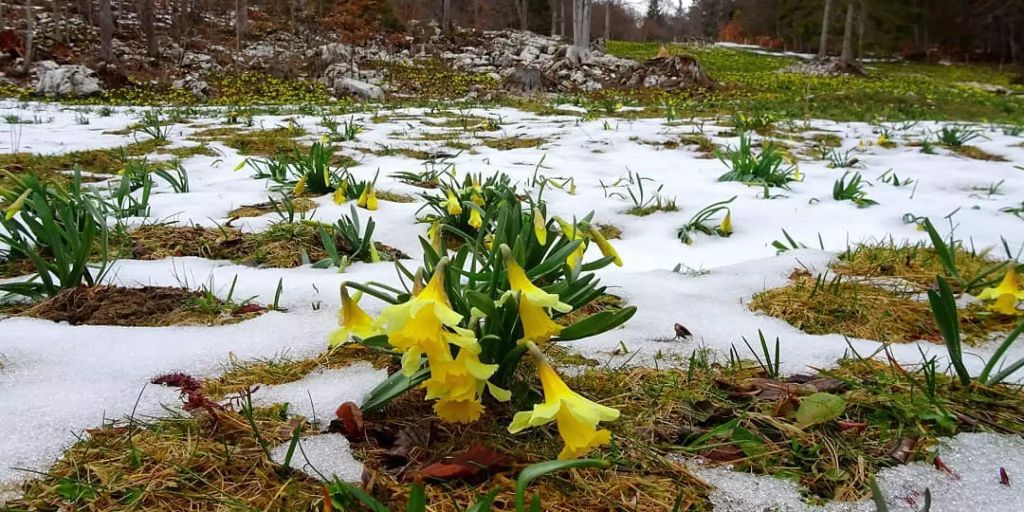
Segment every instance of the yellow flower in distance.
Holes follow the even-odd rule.
[[[511,257],[506,246],[502,250],[506,254],[507,272],[511,290],[519,294],[519,315],[523,325],[524,335],[520,342],[531,341],[537,343],[543,343],[561,332],[562,326],[553,321],[548,314],[545,308],[550,308],[562,313],[569,313],[572,309],[571,305],[561,302],[558,295],[546,292],[531,282],[523,269]]]
[[[586,238],[577,225],[568,223],[567,221],[556,216],[555,219],[559,224],[564,236],[571,241],[580,241],[579,246],[571,253],[566,257],[566,262],[571,269],[573,269],[580,265],[584,256],[586,248]]]
[[[374,187],[371,185],[366,188],[369,188],[369,191],[365,207],[369,210],[373,211],[377,210],[378,206],[378,199]]]
[[[728,237],[733,233],[732,220],[731,215],[731,211],[727,211],[726,215],[720,224],[718,228],[719,232],[724,236]]]
[[[449,215],[454,216],[461,215],[463,211],[459,200],[450,188],[447,192],[447,200],[440,202],[441,206],[446,208]]]
[[[1016,268],[1011,264],[999,286],[992,288],[985,288],[978,296],[979,300],[994,301],[989,307],[990,310],[1006,315],[1017,315],[1022,313],[1016,307],[1018,302],[1024,299],[1024,290],[1020,289]]]
[[[329,338],[329,346],[335,347],[345,343],[353,336],[363,339],[378,335],[379,331],[374,327],[373,319],[358,305],[357,301],[350,297],[344,284],[342,284],[340,293],[341,297],[341,306],[339,310],[339,323],[341,328],[333,332]]]
[[[295,196],[301,196],[305,192],[306,188],[307,180],[307,175],[303,175],[297,182],[294,188],[293,192]]]
[[[538,372],[543,388],[544,402],[534,406],[533,410],[520,412],[516,414],[507,430],[511,433],[517,433],[527,428],[539,426],[555,421],[560,435],[565,445],[558,458],[563,460],[582,457],[595,447],[610,444],[610,431],[602,429],[597,430],[598,422],[616,420],[620,414],[618,410],[595,403],[572,391],[546,361],[538,357]]]
[[[483,220],[480,214],[478,209],[472,208],[470,213],[470,217],[468,222],[473,228],[478,229],[483,225]]]

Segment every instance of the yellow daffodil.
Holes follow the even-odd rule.
[[[531,341],[537,343],[543,343],[561,332],[562,327],[551,319],[546,309],[549,308],[562,313],[567,313],[572,310],[572,306],[561,301],[558,295],[546,292],[531,282],[523,269],[512,259],[507,247],[503,246],[507,267],[507,272],[511,290],[519,294],[519,313],[523,326],[524,335],[520,342]]]
[[[434,404],[434,410],[436,415],[443,420],[452,423],[461,423],[465,424],[472,423],[478,420],[484,409],[482,403],[478,400],[458,400],[446,398],[442,398]]]
[[[890,144],[890,141],[887,136],[883,133],[884,134],[881,134],[877,140],[877,144],[880,146],[886,146]]]
[[[450,358],[450,344],[462,347],[476,347],[480,346],[472,331],[457,327],[463,317],[451,308],[444,287],[444,269],[448,262],[446,258],[441,260],[435,268],[434,275],[425,287],[405,303],[388,306],[383,310],[375,323],[376,327],[386,333],[392,346],[403,353],[402,362],[403,374],[412,375],[420,367],[422,355],[426,355],[428,359],[441,361],[446,357]]]
[[[483,224],[483,220],[477,208],[472,208],[470,213],[469,222],[468,220],[469,225],[478,230]]]
[[[364,339],[380,334],[374,325],[373,319],[359,306],[357,301],[350,297],[344,284],[341,285],[341,306],[338,312],[340,329],[333,332],[329,338],[329,346],[334,347],[348,342],[351,336],[355,336]]]
[[[533,229],[536,237],[541,246],[546,245],[547,239],[547,232],[546,223],[543,214],[539,208],[535,208],[533,215]]]
[[[488,233],[484,238],[484,244],[486,248],[489,252],[493,247],[494,237],[492,233]]]
[[[323,134],[320,140],[321,144],[327,144],[329,141],[329,137],[327,134]]]
[[[237,172],[238,171],[245,167],[248,162],[248,159],[243,159],[240,163],[233,168],[233,171]]]
[[[443,247],[442,230],[442,224],[435,220],[428,229],[428,238],[431,245],[436,252],[440,253]]]
[[[1022,313],[1017,308],[1017,303],[1024,299],[1024,290],[1020,289],[1018,278],[1015,267],[1011,266],[1005,275],[999,286],[992,288],[985,288],[978,296],[979,300],[994,301],[989,307],[990,310],[1006,315],[1017,315]]]
[[[369,211],[374,211],[378,209],[378,199],[373,185],[369,185],[367,188],[369,189],[368,195],[365,206]]]
[[[379,253],[376,247],[376,244],[371,242],[369,245],[370,261],[373,263],[377,263],[381,261]]]
[[[793,176],[794,180],[798,181],[802,181],[803,180],[803,176],[798,165],[794,165],[794,172]]]
[[[27,189],[18,196],[15,200],[5,211],[5,216],[6,220],[11,220],[24,206],[32,190]]]
[[[613,257],[615,265],[622,267],[623,261],[615,249],[607,239],[603,235],[597,227],[591,224],[588,229],[591,238],[595,241],[601,251],[603,256],[608,257]]]
[[[726,215],[720,224],[718,228],[719,233],[726,237],[730,236],[733,232],[732,224],[731,211],[727,211]]]
[[[564,235],[568,240],[573,241],[579,240],[580,244],[574,251],[567,256],[566,262],[571,269],[573,269],[580,265],[584,256],[586,247],[586,239],[580,230],[575,224],[571,224],[559,217],[554,218],[559,224]]]
[[[462,215],[463,210],[459,200],[450,188],[447,192],[447,200],[440,202],[441,206],[446,208],[449,215],[454,216]]]
[[[305,192],[306,188],[307,180],[307,175],[303,175],[297,182],[294,188],[293,192],[296,197],[300,196]]]
[[[337,189],[333,192],[333,200],[336,204],[341,205],[347,201],[347,182],[342,182]]]
[[[537,351],[535,347],[531,347],[531,352],[535,352],[538,360],[538,372],[543,388],[544,402],[534,406],[533,410],[517,413],[507,430],[513,434],[528,428],[544,425],[553,421],[557,423],[559,433],[565,445],[558,458],[563,460],[582,457],[595,447],[610,444],[610,431],[597,428],[599,422],[616,420],[620,414],[618,410],[595,403],[572,391]]]

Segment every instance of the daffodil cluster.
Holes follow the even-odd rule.
[[[488,405],[508,402],[516,389],[521,395],[513,403],[527,400],[526,386],[515,384],[526,377],[518,369],[526,353],[540,354],[539,347],[562,340],[583,339],[617,327],[634,315],[635,307],[604,311],[570,324],[561,318],[605,294],[597,279],[583,271],[582,256],[576,256],[585,241],[574,232],[587,230],[587,239],[614,249],[589,225],[545,218],[543,203],[522,202],[513,195],[494,196],[493,222],[482,227],[491,238],[490,244],[466,242],[452,255],[444,244],[437,250],[425,239],[423,267],[414,273],[402,267],[402,274],[412,279],[410,292],[374,283],[345,285],[388,302],[374,319],[343,289],[339,329],[329,339],[334,346],[354,340],[374,347],[390,349],[401,362],[401,369],[370,394],[363,410],[374,411],[408,389],[422,387],[437,416],[448,422],[466,423],[479,420]],[[595,429],[598,422],[613,420],[619,413],[591,402],[570,391],[548,364],[537,358],[545,400],[530,413],[520,413],[509,429],[515,432],[555,420],[565,444],[563,458],[577,457],[594,447],[608,442],[609,432]],[[612,263],[616,258],[609,255],[585,266],[598,268]]]

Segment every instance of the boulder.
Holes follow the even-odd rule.
[[[90,68],[80,65],[59,65],[53,61],[43,61],[36,66],[37,82],[35,88],[35,93],[52,97],[57,96],[70,96],[80,98],[89,96],[99,93],[102,89],[96,73]]]
[[[375,85],[348,77],[344,77],[336,80],[333,87],[336,92],[347,92],[353,95],[369,99],[377,99],[383,96],[384,92],[380,87]]]
[[[173,83],[173,87],[177,89],[183,89],[188,91],[198,99],[207,99],[211,90],[210,86],[208,83],[197,76],[190,75]]]

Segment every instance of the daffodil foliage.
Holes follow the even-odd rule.
[[[520,200],[509,186],[500,191],[477,192],[495,204],[486,207],[487,215],[475,236],[462,232],[466,242],[454,253],[421,237],[425,255],[422,267],[415,271],[397,264],[408,283],[404,290],[377,283],[348,283],[344,286],[388,303],[377,318],[371,318],[345,290],[342,295],[341,328],[330,338],[333,345],[354,341],[391,352],[401,360],[401,369],[372,392],[362,409],[369,411],[379,409],[401,394],[420,385],[426,389],[426,399],[434,401],[434,412],[445,421],[466,423],[478,420],[486,406],[509,407],[501,403],[528,403],[533,379],[518,370],[526,354],[533,354],[542,384],[544,401],[529,412],[520,412],[509,428],[513,432],[555,421],[566,446],[561,458],[573,458],[609,441],[609,431],[597,429],[598,422],[616,419],[618,412],[590,401],[568,389],[542,355],[545,346],[563,340],[576,340],[594,336],[621,325],[635,313],[634,307],[603,311],[569,323],[558,320],[595,300],[606,292],[593,272],[618,260],[608,241],[580,235],[595,232],[586,220],[574,222],[546,218],[543,203]],[[579,250],[593,239],[606,255],[592,262],[583,262]]]
[[[281,188],[290,188],[292,193],[296,198],[307,193],[318,195],[332,194],[335,203],[341,204],[350,200],[356,200],[359,207],[376,211],[378,204],[375,187],[377,176],[372,180],[357,180],[344,165],[336,163],[336,148],[325,139],[311,145],[307,151],[296,150],[293,154],[283,153],[275,157],[260,159],[251,158],[243,161],[235,170],[239,170],[248,165],[255,173],[255,177],[273,181]]]

